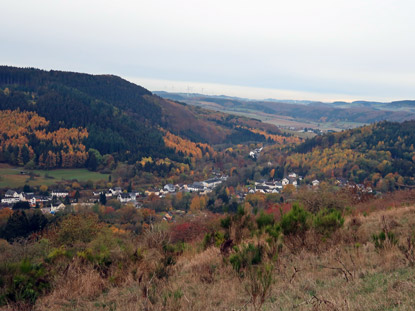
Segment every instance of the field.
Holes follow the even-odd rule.
[[[271,124],[280,127],[309,128],[324,130],[329,130],[340,131],[344,129],[353,128],[364,125],[364,123],[342,121],[330,122],[320,122],[287,116],[267,113],[246,107],[241,108],[229,107],[225,107],[215,103],[204,101],[186,101],[188,104],[198,106],[203,108],[230,114],[261,120],[262,122]],[[305,136],[297,132],[292,133],[296,136],[304,138]]]
[[[87,169],[67,169],[45,170],[35,170],[31,171],[36,175],[32,178],[28,175],[29,171],[25,170],[21,167],[15,167],[5,164],[0,164],[0,188],[12,188],[21,187],[27,184],[31,186],[47,185],[48,186],[64,181],[70,181],[74,180],[81,181],[85,181],[90,180],[94,182],[101,180],[108,180],[108,174],[102,174],[95,172],[88,171]],[[22,171],[28,174],[21,174]]]

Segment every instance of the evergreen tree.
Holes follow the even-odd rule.
[[[29,234],[30,230],[29,227],[29,223],[25,212],[20,210],[18,210],[13,213],[9,218],[5,227],[4,233],[5,237],[9,242],[19,237],[25,237]]]
[[[64,203],[65,205],[69,205],[70,204],[70,200],[69,196],[66,196],[64,199]]]
[[[30,160],[30,155],[29,150],[27,146],[28,145],[24,145],[21,150],[21,156],[23,164],[25,164],[29,162]]]
[[[30,209],[30,205],[29,202],[18,202],[14,204],[12,208],[13,210],[26,209]]]
[[[106,198],[105,193],[101,193],[99,199],[100,203],[103,205],[105,205],[107,201]]]
[[[80,197],[80,193],[79,190],[76,190],[74,197],[74,198],[77,203]]]
[[[37,210],[30,218],[28,221],[28,225],[30,233],[31,232],[36,232],[40,231],[46,226],[48,222],[46,217],[43,215],[41,211]]]
[[[31,191],[31,189],[29,185],[27,184],[25,184],[23,188],[23,192],[28,193],[32,192]]]

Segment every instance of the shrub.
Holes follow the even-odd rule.
[[[343,211],[346,207],[352,203],[350,194],[345,191],[337,191],[330,186],[321,186],[316,190],[306,190],[304,189],[298,192],[297,198],[304,207],[309,211],[313,213],[317,213],[321,210],[326,209],[326,208],[331,210],[334,209],[341,211]]]
[[[244,207],[241,205],[239,205],[237,209],[237,215],[241,217],[245,215],[246,212],[245,211]]]
[[[262,306],[270,292],[271,286],[273,282],[273,266],[269,264],[261,264],[263,265],[255,266],[248,270],[247,276],[247,280],[245,284],[245,290],[250,297],[251,302],[254,310],[261,310]]]
[[[228,216],[222,219],[221,220],[221,227],[225,229],[229,229],[231,225],[232,221],[231,216]]]
[[[384,215],[383,217],[382,215],[382,231],[378,234],[373,234],[372,237],[375,247],[377,250],[389,248],[395,245],[397,245],[398,241],[395,235],[390,229],[390,227],[391,223],[387,221],[387,220]]]
[[[161,258],[160,262],[157,263],[157,266],[154,272],[156,277],[160,279],[167,278],[169,277],[169,267],[175,265],[177,260],[178,256],[181,255],[187,246],[185,243],[181,242],[175,244],[165,243],[162,248],[163,253],[163,257]]]
[[[240,273],[244,269],[249,266],[256,265],[260,264],[262,260],[262,256],[263,250],[262,246],[258,245],[257,247],[250,243],[247,245],[245,245],[241,248],[235,247],[235,253],[230,256],[229,261],[236,272]]]
[[[274,219],[273,215],[269,214],[265,214],[264,212],[261,212],[259,216],[256,220],[258,228],[261,229],[267,227],[265,226],[270,226],[274,224]]]
[[[391,246],[396,245],[398,241],[394,233],[392,232],[388,232],[382,231],[378,234],[373,234],[372,237],[376,249],[384,249]]]
[[[266,239],[267,245],[268,243],[268,248],[266,251],[268,258],[273,260],[274,261],[277,259],[278,255],[282,248],[281,233],[281,228],[279,224],[275,224],[273,225],[269,225],[265,228],[265,232],[269,235]]]
[[[204,250],[213,245],[217,246],[215,247],[220,247],[225,241],[225,234],[221,232],[214,232],[210,233],[206,233],[203,240],[202,245]]]
[[[4,294],[0,295],[0,304],[17,303],[23,303],[33,305],[36,301],[38,297],[49,289],[50,285],[46,278],[45,270],[41,264],[32,264],[29,260],[25,259],[20,262],[21,263],[8,265],[2,268],[1,274],[4,278],[3,280],[5,289]],[[6,275],[12,275],[12,277],[6,277]]]
[[[316,213],[318,214],[314,217],[313,226],[317,232],[327,237],[337,230],[342,227],[344,223],[344,219],[340,211],[332,209],[333,210],[323,209]]]
[[[284,235],[291,235],[304,236],[305,232],[309,229],[310,225],[311,214],[301,207],[296,202],[290,211],[282,216],[280,223]]]
[[[114,235],[109,229],[105,229],[100,232],[95,239],[88,244],[86,249],[77,253],[79,257],[93,264],[96,269],[105,271],[110,265],[118,263],[121,264],[126,262],[130,258],[134,255],[134,250],[133,246],[128,243],[128,240],[123,240]]]
[[[88,243],[94,239],[101,229],[100,223],[99,225],[98,220],[98,216],[94,214],[88,214],[84,215],[78,214],[80,215],[70,215],[67,217],[60,223],[57,234],[57,241],[59,245],[68,245],[73,246],[77,242]]]
[[[249,296],[254,310],[260,310],[270,292],[271,286],[273,282],[273,264],[266,262],[266,257],[264,257],[264,253],[263,246],[259,245],[256,246],[250,243],[247,245],[243,245],[241,248],[235,247],[235,253],[229,257],[229,261],[243,284],[246,292]]]
[[[51,263],[61,258],[71,259],[73,257],[73,253],[71,251],[67,250],[65,246],[60,246],[62,247],[52,249],[50,253],[48,254],[46,258],[46,262]]]
[[[171,240],[173,243],[178,241],[189,242],[202,236],[207,230],[206,226],[202,223],[199,221],[195,220],[195,221],[179,223],[180,224],[172,224],[170,227],[171,236]]]

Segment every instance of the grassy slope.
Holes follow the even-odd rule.
[[[415,225],[415,206],[400,207],[373,213],[366,217],[360,216],[354,217],[362,224],[357,228],[351,225],[352,217],[348,218],[343,229],[330,242],[313,241],[313,237],[309,236],[309,245],[317,245],[314,250],[303,250],[294,253],[285,248],[279,259],[279,263],[274,273],[275,282],[262,310],[396,310],[412,310],[415,299],[415,268],[411,267],[396,247],[391,247],[381,251],[376,251],[370,237],[381,230],[383,216],[402,242]],[[251,310],[248,297],[244,289],[246,284],[238,279],[229,264],[225,264],[217,248],[211,248],[199,253],[192,247],[181,256],[168,280],[151,279],[147,284],[127,277],[123,283],[113,287],[92,270],[87,273],[75,272],[70,278],[75,280],[63,283],[54,292],[38,301],[37,310],[136,310],[146,309],[151,310]],[[150,262],[155,253],[145,253],[144,261]],[[148,299],[143,297],[143,293],[147,293]]]
[[[52,185],[63,180],[72,180],[85,181],[90,180],[95,182],[101,180],[108,180],[108,175],[89,171],[86,169],[67,169],[45,170],[33,170],[34,173],[40,176],[33,179],[35,180],[30,180],[28,175],[21,175],[20,172],[24,170],[23,168],[6,165],[2,165],[0,168],[0,188],[10,188],[21,187],[28,183],[30,186],[47,185]],[[50,178],[45,178],[46,174]]]

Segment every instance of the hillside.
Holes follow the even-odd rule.
[[[297,146],[295,152],[286,159],[286,165],[291,168],[300,170],[311,178],[345,177],[360,183],[367,182],[372,184],[382,191],[392,190],[401,186],[414,184],[415,138],[415,121],[407,121],[402,123],[390,122],[385,121],[371,125],[345,131],[312,138]]]
[[[212,144],[225,143],[238,143],[246,141],[267,141],[265,136],[251,131],[252,126],[261,130],[268,130],[275,134],[280,133],[276,127],[262,124],[258,121],[211,112],[160,98],[144,88],[112,75],[95,75],[57,71],[46,71],[30,68],[20,68],[0,66],[0,110],[32,112],[38,117],[43,118],[46,124],[43,130],[48,134],[62,129],[75,130],[83,130],[88,133],[80,141],[89,155],[91,150],[96,150],[102,155],[111,155],[115,160],[135,162],[145,157],[160,159],[166,158],[181,162],[184,158],[166,146],[162,128],[192,141]],[[28,136],[18,143],[6,143],[9,139],[7,130],[0,142],[10,147],[8,151],[17,158],[25,145],[27,149],[35,150],[40,142]],[[61,152],[73,152],[71,148],[58,144],[51,146],[42,146],[35,154],[34,162],[38,165],[40,156],[47,157],[49,150],[61,158]],[[2,161],[8,161],[9,156],[3,154]],[[16,160],[11,164],[22,164]],[[56,166],[61,167],[59,159]],[[88,158],[84,162],[88,166]],[[30,131],[23,130],[30,135]]]
[[[387,197],[353,205],[343,209],[338,206],[328,209],[321,207],[317,210],[295,204],[276,204],[269,201],[269,207],[255,215],[250,204],[240,205],[236,214],[216,215],[203,211],[181,216],[176,215],[173,223],[161,222],[161,216],[148,209],[137,209],[126,206],[116,210],[108,206],[80,209],[75,213],[63,213],[49,219],[35,211],[3,210],[0,216],[0,231],[7,240],[0,240],[0,305],[3,310],[229,310],[345,310],[412,310],[414,298],[414,269],[415,259],[413,229],[415,224],[414,191],[397,192]],[[16,234],[30,237],[23,243],[9,243]],[[138,227],[139,235],[131,232]],[[320,192],[323,197],[328,193]]]

